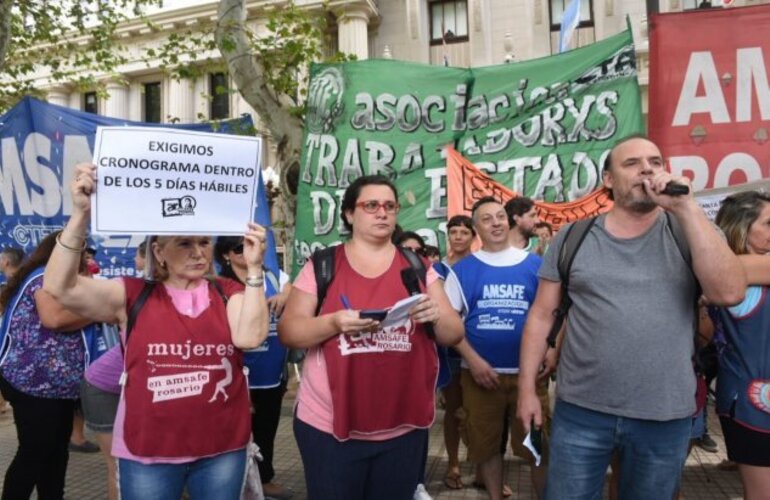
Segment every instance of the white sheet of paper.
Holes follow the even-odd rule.
[[[409,312],[414,305],[425,295],[423,294],[418,294],[406,298],[399,301],[390,308],[387,316],[381,323],[381,328],[390,327],[403,322],[408,318]]]
[[[261,168],[261,138],[148,127],[97,127],[93,162],[97,165],[97,188],[92,200],[91,230],[96,234],[223,235],[240,235],[245,232],[247,223],[254,218],[258,180]]]
[[[523,442],[523,445],[530,450],[535,458],[535,465],[539,467],[541,460],[541,456],[536,450],[532,443],[531,438],[531,432],[526,434],[526,436]]]

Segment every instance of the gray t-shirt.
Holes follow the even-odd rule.
[[[617,239],[604,229],[605,216],[600,216],[587,235],[574,259],[569,280],[569,292],[574,303],[568,313],[567,328],[557,373],[557,396],[567,402],[593,410],[626,417],[661,421],[686,417],[694,414],[696,385],[692,363],[696,285],[692,273],[679,250],[663,213],[644,235],[629,239]],[[561,282],[556,261],[568,228],[561,228],[546,253],[539,274],[542,279]]]

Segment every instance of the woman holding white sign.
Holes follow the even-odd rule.
[[[241,349],[257,348],[267,336],[268,318],[262,275],[265,229],[251,222],[244,236],[244,255],[249,271],[245,288],[229,279],[206,279],[211,267],[213,245],[211,236],[167,236],[154,238],[148,249],[154,282],[130,278],[111,280],[93,280],[77,276],[77,264],[84,247],[90,212],[90,197],[95,191],[96,170],[92,165],[80,164],[71,186],[73,213],[58,240],[45,274],[44,287],[69,309],[93,320],[119,323],[123,337],[125,359],[121,398],[114,428],[112,454],[119,459],[120,494],[123,499],[180,498],[185,487],[192,498],[239,499],[246,466],[246,449],[250,433],[249,404]]]

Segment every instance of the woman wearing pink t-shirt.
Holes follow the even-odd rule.
[[[303,460],[309,499],[407,500],[412,498],[422,477],[430,427],[435,415],[435,385],[438,372],[438,361],[435,342],[452,346],[462,339],[464,325],[451,307],[435,272],[429,265],[422,296],[411,308],[409,316],[398,321],[382,323],[359,315],[360,310],[388,308],[410,295],[402,280],[401,271],[410,268],[409,260],[391,242],[399,208],[395,186],[384,176],[365,176],[354,181],[345,192],[342,203],[342,221],[352,233],[351,240],[336,248],[333,278],[317,316],[318,298],[312,260],[304,267],[294,285],[278,327],[279,338],[288,348],[309,349],[303,368],[303,376],[298,395],[294,430]],[[436,341],[429,336],[428,324],[432,325]]]
[[[66,308],[91,320],[119,324],[124,338],[124,367],[121,396],[114,428],[112,453],[117,457],[120,494],[124,500],[146,500],[152,498],[180,498],[185,488],[193,499],[240,499],[246,465],[246,449],[250,433],[250,410],[241,349],[257,348],[267,336],[268,318],[262,275],[265,229],[251,222],[244,236],[244,256],[249,271],[245,287],[229,279],[206,280],[211,268],[213,245],[211,236],[154,237],[147,250],[152,263],[151,282],[130,278],[119,280],[95,280],[77,276],[77,265],[84,247],[90,212],[90,196],[96,188],[94,165],[80,164],[71,186],[73,213],[60,236],[45,272],[44,287]]]

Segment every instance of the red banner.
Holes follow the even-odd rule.
[[[671,172],[691,177],[695,191],[756,181],[770,176],[770,90],[768,73],[770,60],[770,4],[752,7],[698,10],[652,16],[650,23],[649,134],[668,158]]]
[[[473,204],[479,199],[486,196],[492,196],[498,199],[502,204],[519,195],[496,181],[479,169],[454,149],[447,148],[447,214],[448,218],[461,214],[470,215]],[[550,223],[556,231],[564,224],[609,211],[614,203],[609,198],[609,193],[603,186],[589,194],[571,202],[559,203],[548,203],[541,201],[535,201],[536,209],[541,220]]]

